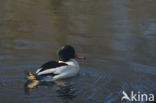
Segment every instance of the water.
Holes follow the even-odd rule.
[[[142,93],[156,93],[156,46],[155,48],[156,40],[156,17],[155,10],[156,0],[0,0],[0,76],[0,103],[79,103],[120,103],[123,90],[127,92],[134,91],[139,91]],[[43,85],[33,89],[29,94],[25,93],[24,85],[26,82],[24,72],[24,70],[35,71],[40,65],[49,60],[56,60],[55,51],[61,46],[66,44],[73,45],[76,49],[77,53],[87,57],[87,60],[83,61],[79,61],[81,68],[80,74],[72,79],[64,80],[65,83],[72,85],[67,88],[60,88],[53,84],[47,85]]]

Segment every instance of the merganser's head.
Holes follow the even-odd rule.
[[[56,54],[59,60],[62,61],[66,62],[67,61],[70,59],[78,58],[79,59],[86,59],[82,56],[79,56],[75,54],[75,51],[73,47],[69,45],[66,45],[58,49]]]

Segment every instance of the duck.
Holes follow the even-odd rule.
[[[75,48],[70,45],[66,45],[62,47],[57,50],[56,55],[58,59],[58,61],[49,61],[45,63],[38,68],[35,73],[28,72],[27,75],[28,75],[27,80],[35,80],[39,82],[39,81],[44,82],[55,82],[55,81],[63,79],[68,78],[75,76],[79,73],[80,68],[79,64],[76,59],[85,59],[85,57],[84,56],[80,56],[75,53]]]

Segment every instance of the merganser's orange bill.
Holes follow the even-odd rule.
[[[74,57],[78,59],[85,59],[85,57],[84,56],[80,56],[76,54],[75,55]]]

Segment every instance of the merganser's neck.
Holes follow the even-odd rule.
[[[74,59],[70,59],[70,60],[65,62],[63,61],[59,61],[59,63],[65,63],[69,65],[73,66],[79,69],[79,63]]]

